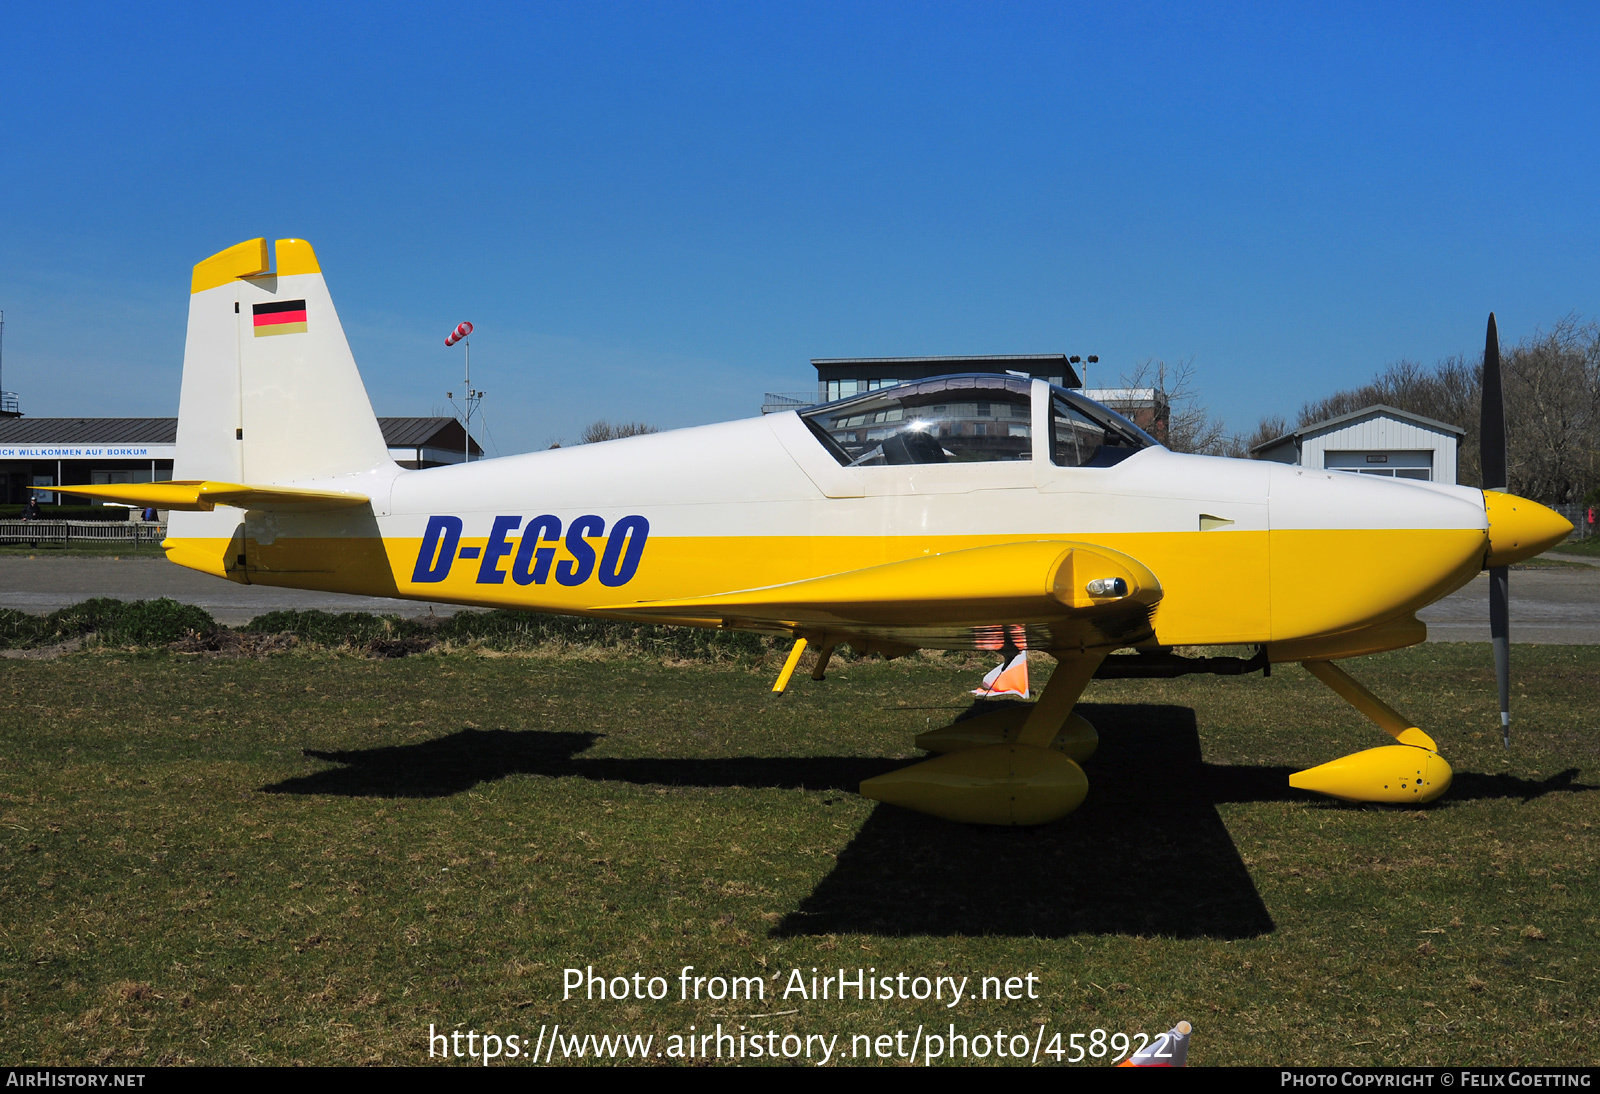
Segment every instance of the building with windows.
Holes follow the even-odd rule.
[[[1456,483],[1458,446],[1465,431],[1460,427],[1380,404],[1304,426],[1252,448],[1253,457],[1312,468],[1452,484]]]
[[[1082,390],[1084,396],[1123,415],[1164,445],[1168,442],[1170,415],[1170,400],[1159,388],[1105,388]]]
[[[44,505],[57,502],[54,488],[75,485],[100,485],[171,480],[177,433],[177,418],[30,418],[0,416],[0,504],[24,504],[32,491]],[[378,419],[391,456],[403,467],[424,468],[465,461],[469,441],[460,421],[450,417],[391,417]],[[480,459],[483,452],[475,440],[470,442],[471,459]]]
[[[816,392],[767,393],[761,409],[763,414],[792,410],[799,410],[912,381],[953,374],[980,373],[1044,379],[1055,385],[1070,388],[1080,387],[1082,383],[1066,354],[1000,355],[879,358],[811,359],[817,373]]]

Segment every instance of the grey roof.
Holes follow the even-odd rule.
[[[882,378],[922,379],[938,375],[978,372],[1003,373],[1008,370],[1023,371],[1033,375],[1061,375],[1067,387],[1081,387],[1081,380],[1065,354],[1043,354],[817,359],[811,360],[821,379]]]
[[[18,418],[0,419],[0,444],[175,444],[177,418]]]
[[[177,418],[0,418],[0,444],[172,444],[176,442]],[[461,447],[465,434],[458,420],[452,417],[380,417],[378,421],[387,445],[394,447],[432,446],[453,449]],[[474,454],[482,451],[474,440]]]
[[[1410,421],[1430,428],[1455,434],[1458,438],[1465,435],[1464,428],[1383,404],[1374,404],[1348,413],[1305,425],[1275,438],[1252,447],[1251,452],[1258,452],[1274,447],[1287,441],[1330,429],[1376,413]]]
[[[383,417],[378,419],[386,444],[393,447],[412,447],[428,445],[451,448],[459,447],[463,440],[464,432],[458,420],[452,417]]]

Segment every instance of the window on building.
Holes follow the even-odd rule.
[[[831,380],[825,382],[824,399],[829,402],[895,386],[901,382],[892,378],[883,379]]]
[[[1345,450],[1329,450],[1324,453],[1324,469],[1374,476],[1429,481],[1433,479],[1433,452],[1426,450],[1393,450],[1385,452],[1376,452]]]

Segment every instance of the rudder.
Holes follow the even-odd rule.
[[[288,483],[355,475],[394,467],[311,245],[299,239],[276,240],[277,270],[270,270],[265,238],[239,243],[194,266],[180,405],[174,479],[249,483]]]

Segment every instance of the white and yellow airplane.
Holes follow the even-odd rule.
[[[807,410],[440,468],[404,470],[391,460],[311,245],[278,239],[274,271],[266,239],[249,240],[206,258],[193,271],[173,482],[75,489],[73,493],[173,510],[165,547],[172,562],[238,582],[791,635],[796,640],[777,687],[782,690],[808,642],[819,646],[818,679],[837,644],[891,657],[918,649],[998,649],[1003,642],[1046,652],[1059,662],[1038,701],[925,733],[918,742],[938,756],[862,783],[863,795],[956,820],[998,824],[1048,823],[1082,803],[1095,730],[1072,710],[1091,677],[1250,669],[1298,661],[1397,740],[1291,776],[1291,784],[1355,801],[1426,802],[1445,792],[1452,774],[1431,738],[1356,682],[1335,662],[1423,641],[1417,610],[1468,583],[1480,570],[1531,557],[1563,538],[1572,526],[1546,507],[1500,492],[1170,452],[1116,413],[1059,386],[1007,375],[960,375],[908,383]],[[1169,646],[1259,646],[1256,658],[1175,658]]]

